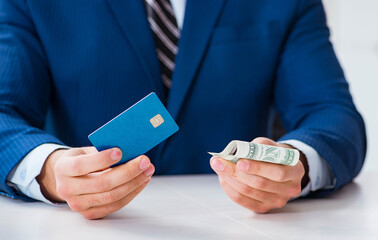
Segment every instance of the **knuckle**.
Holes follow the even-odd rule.
[[[265,180],[262,178],[257,178],[254,182],[254,186],[257,190],[258,189],[262,190],[266,188],[266,180]]]
[[[72,210],[76,212],[79,212],[83,210],[83,206],[81,202],[76,200],[72,200],[74,201],[68,201],[67,203]]]
[[[130,180],[134,178],[135,176],[134,170],[133,172],[132,169],[133,168],[127,167],[125,169],[125,178],[128,180]]]
[[[258,207],[257,205],[253,211],[257,213],[262,214],[267,213],[270,209],[270,208],[264,205],[258,205]]]
[[[112,204],[109,204],[104,206],[100,209],[99,209],[95,215],[96,215],[96,219],[102,218],[117,211],[126,205],[128,204],[122,201],[119,201]]]
[[[285,206],[287,202],[286,200],[279,198],[277,199],[276,200],[274,206],[276,208],[281,208]]]
[[[299,185],[294,192],[293,190],[293,197],[295,197],[299,195],[302,191],[301,187]]]
[[[301,192],[301,187],[299,186],[293,186],[289,188],[288,189],[288,196],[290,197],[294,197],[298,196]]]
[[[61,162],[59,161],[55,164],[54,169],[54,171],[56,175],[63,175],[63,166]]]
[[[244,197],[243,195],[239,193],[235,193],[235,194],[231,196],[231,199],[235,202],[239,204],[241,204],[243,202],[244,198]]]
[[[76,157],[75,159],[74,157],[71,168],[72,172],[76,173],[80,173],[81,172],[82,164],[82,160],[81,162],[79,157]]]
[[[276,177],[277,181],[281,182],[285,181],[286,177],[286,172],[283,168],[279,168],[276,174]]]
[[[90,220],[94,220],[100,218],[92,211],[88,211],[80,213],[87,219]]]
[[[250,164],[250,172],[254,174],[259,175],[259,174],[261,171],[261,164],[258,162],[253,163],[255,164]]]
[[[109,189],[110,189],[111,185],[109,180],[108,179],[108,178],[102,176],[98,178],[95,184],[95,187],[98,191],[103,192]]]
[[[305,175],[305,171],[304,167],[303,167],[299,169],[299,174],[301,178]]]
[[[103,199],[105,203],[110,203],[114,202],[118,200],[118,194],[115,193],[117,192],[111,191],[110,191],[106,193],[105,194]]]
[[[240,192],[243,193],[243,194],[248,196],[253,194],[254,192],[252,188],[247,185],[242,185],[240,188]]]
[[[57,194],[64,199],[68,198],[70,195],[70,190],[68,185],[61,183],[62,184],[57,184],[56,189]]]

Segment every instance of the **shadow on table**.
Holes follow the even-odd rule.
[[[225,227],[223,221],[216,216],[212,219],[208,219],[209,216],[203,216],[200,214],[194,214],[189,216],[173,217],[149,217],[138,211],[131,210],[126,214],[121,215],[113,214],[106,217],[106,221],[91,221],[91,225],[97,229],[102,228],[116,232],[116,234],[123,233],[127,236],[136,239],[201,239],[230,239],[235,238],[239,240],[247,239],[251,239],[251,232],[242,226],[232,226],[229,231],[219,231],[219,224],[223,224],[223,228]]]
[[[319,210],[324,211],[342,209],[348,208],[349,206],[356,205],[361,205],[361,201],[364,201],[364,197],[363,193],[362,188],[358,183],[352,182],[337,191],[333,193],[328,196],[321,198],[315,198],[309,199],[303,198],[295,200],[287,204],[284,208],[271,210],[268,214],[287,213],[293,213],[319,211]]]

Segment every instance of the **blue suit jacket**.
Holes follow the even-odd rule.
[[[259,136],[269,136],[272,108],[278,112],[288,133],[282,138],[300,140],[315,148],[328,163],[337,178],[336,189],[348,182],[357,175],[363,164],[366,146],[364,124],[352,101],[347,84],[330,42],[323,7],[320,0],[188,0],[185,18],[173,80],[173,85],[166,103],[168,109],[180,127],[180,131],[148,153],[156,167],[156,174],[211,173],[207,151],[220,151],[231,140],[236,139],[249,141]],[[73,146],[89,145],[88,134],[152,91],[165,98],[153,38],[147,21],[143,0],[53,0],[0,0],[0,192],[11,197],[22,197],[6,184],[6,177],[17,163],[34,148],[43,143],[58,143]],[[331,191],[316,192],[317,197]]]

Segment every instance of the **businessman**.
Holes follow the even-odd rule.
[[[366,142],[364,123],[353,103],[348,86],[329,39],[329,33],[321,0],[188,0],[101,0],[97,1],[87,0],[0,0],[0,191],[2,195],[25,200],[38,200],[54,204],[64,201],[75,211],[90,219],[101,218],[125,206],[141,192],[154,174],[195,174],[216,172],[226,194],[235,202],[254,212],[262,213],[285,206],[289,199],[297,197],[322,197],[338,189],[350,181],[359,173],[364,161]],[[114,168],[108,168],[120,160],[122,153],[118,148],[98,152],[87,139],[88,134],[152,91],[156,92],[180,127],[180,131],[146,154]],[[300,163],[293,167],[243,160],[233,164],[219,158],[210,159],[206,151],[221,151],[230,140],[243,140],[298,149],[301,153]],[[271,140],[271,130],[274,111],[278,113],[287,133],[276,141]]]

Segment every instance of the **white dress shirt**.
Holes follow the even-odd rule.
[[[56,150],[62,148],[68,148],[68,147],[55,144],[48,144],[43,144],[37,147],[24,157],[22,161],[12,170],[7,179],[7,184],[13,187],[27,196],[50,204],[53,204],[42,195],[39,185],[35,178],[39,175],[45,161],[50,154]],[[307,157],[309,168],[309,175],[310,181],[308,185],[304,188],[299,196],[305,196],[311,191],[315,191],[321,189],[332,188],[335,181],[333,174],[325,160],[310,146],[302,142],[295,140],[288,140],[280,143],[286,143],[302,151]],[[178,26],[181,30],[183,26],[186,6],[186,0],[171,0],[172,6],[176,16]]]

